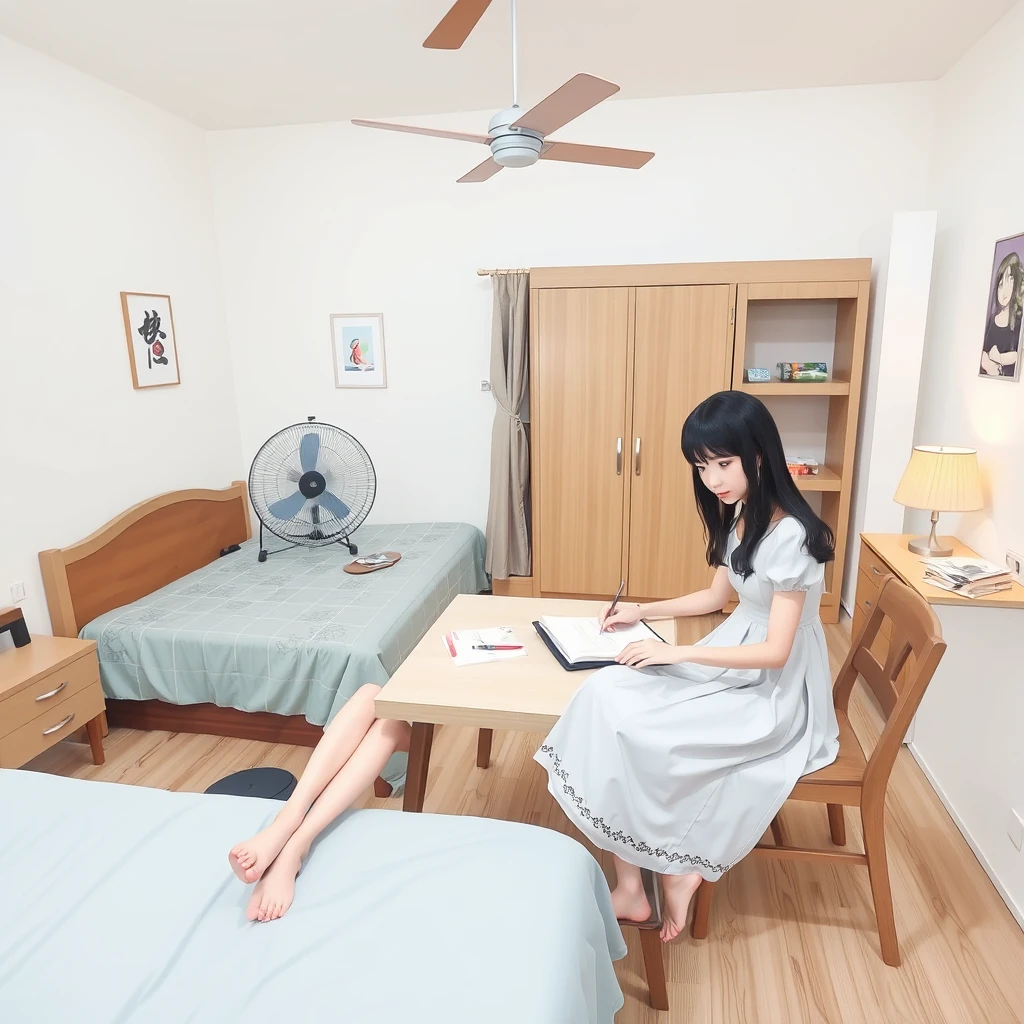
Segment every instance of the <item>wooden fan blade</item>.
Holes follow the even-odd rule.
[[[547,142],[540,158],[550,160],[638,169],[643,166],[655,155],[653,152],[558,142]]]
[[[453,132],[414,126],[402,125],[391,123],[357,119],[353,119],[351,123],[359,126],[428,136],[432,137],[486,144],[490,143],[490,137],[471,133]]]
[[[472,183],[485,181],[503,169],[502,166],[495,162],[492,158],[488,158],[465,175],[458,179],[458,183]]]
[[[578,74],[511,124],[512,128],[526,128],[545,136],[549,135],[618,91],[620,86],[588,74]]]
[[[461,47],[490,4],[491,0],[456,0],[456,2],[433,31],[423,43],[424,48],[457,49]]]

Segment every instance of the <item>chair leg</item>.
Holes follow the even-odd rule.
[[[666,978],[663,956],[663,945],[658,931],[653,929],[640,929],[640,937],[651,1006],[655,1009],[667,1011],[669,1007]]]
[[[876,808],[861,807],[863,838],[877,923],[882,961],[893,968],[901,965],[895,923],[887,861],[884,830],[884,804]]]
[[[828,816],[831,838],[834,845],[842,847],[846,845],[846,831],[843,805],[837,804],[827,804]]]
[[[789,845],[787,832],[781,818],[781,811],[772,821],[770,827],[775,845],[782,847]]]
[[[714,884],[706,879],[701,881],[695,897],[695,907],[691,927],[691,934],[694,939],[703,939],[707,938],[709,916]]]

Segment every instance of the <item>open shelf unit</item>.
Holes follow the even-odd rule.
[[[851,280],[814,280],[816,260],[807,262],[808,278],[802,282],[750,283],[737,285],[732,388],[760,397],[778,421],[787,456],[809,455],[820,462],[819,474],[793,477],[798,487],[836,534],[835,560],[826,569],[826,590],[820,611],[824,621],[838,621],[851,504],[870,289],[870,260],[857,260],[847,264],[859,272]],[[786,382],[746,383],[745,368],[766,365],[775,376],[777,361],[820,361],[828,362],[830,380],[822,383]],[[830,277],[830,261],[821,261],[822,278]]]

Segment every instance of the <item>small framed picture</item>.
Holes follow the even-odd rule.
[[[134,389],[179,385],[180,380],[170,296],[166,295],[145,293],[120,292],[122,309]]]
[[[1017,382],[1021,369],[1021,337],[1024,301],[1024,233],[996,241],[991,275],[982,350],[980,356],[979,376]]]
[[[386,368],[382,314],[333,314],[331,318],[331,327],[336,388],[386,388]]]

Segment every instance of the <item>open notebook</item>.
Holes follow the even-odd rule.
[[[660,636],[645,623],[639,622],[633,625],[602,633],[595,617],[561,617],[545,616],[534,623],[535,628],[564,667],[570,669],[612,664],[619,653],[629,644],[639,640],[651,639],[662,640]]]

